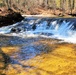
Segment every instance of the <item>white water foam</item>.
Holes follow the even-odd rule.
[[[28,37],[40,37],[38,36],[49,38],[54,38],[64,40],[66,42],[72,43],[76,43],[76,31],[74,30],[73,29],[74,25],[73,27],[73,23],[69,22],[66,22],[65,20],[61,23],[60,24],[56,21],[58,20],[50,22],[49,26],[48,27],[48,22],[46,21],[42,21],[42,22],[38,24],[36,23],[35,26],[36,24],[36,29],[35,30],[31,29],[30,30],[26,29],[26,31],[24,31],[17,33],[11,33],[11,29],[15,26],[16,26],[16,28],[19,23],[13,24],[13,25],[0,28],[0,34],[4,34],[9,33],[6,35],[18,36],[23,38]],[[29,23],[28,28],[32,25],[33,27],[33,24],[36,22],[32,20],[31,19],[28,23],[28,25]],[[25,28],[26,23],[25,25],[25,23],[27,22],[23,23],[23,25],[24,26],[20,25],[18,27],[22,27]],[[22,22],[24,22],[23,20]],[[37,19],[36,21],[37,22]]]

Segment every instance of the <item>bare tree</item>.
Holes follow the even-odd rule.
[[[54,12],[53,12],[55,16],[56,12],[55,14],[56,8],[56,0],[53,0],[53,8]]]
[[[62,15],[66,14],[65,13],[66,7],[66,0],[60,0],[60,8],[62,11]]]
[[[43,6],[42,4],[44,4],[44,8],[45,6],[47,10],[49,8],[50,10],[50,8],[53,9],[53,14],[57,14],[56,13],[57,8],[60,8],[62,11],[63,16],[66,12],[66,9],[68,12],[69,10],[72,15],[74,9],[75,11],[76,8],[76,0],[3,0],[3,2],[9,10],[9,8],[13,8],[14,7],[18,12],[18,10],[21,11],[23,10],[24,12],[24,10],[27,11],[25,10],[33,12],[33,9]],[[58,3],[58,1],[59,1],[59,2]],[[59,5],[59,3],[60,3],[60,4]]]
[[[75,0],[69,0],[69,7],[72,15],[74,7],[75,5],[74,6]]]

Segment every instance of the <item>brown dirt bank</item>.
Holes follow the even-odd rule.
[[[7,14],[3,16],[1,14],[0,19],[0,27],[10,25],[20,21],[24,19],[21,15],[21,14],[17,12],[12,11]]]

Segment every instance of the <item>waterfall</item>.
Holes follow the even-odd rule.
[[[0,34],[4,34],[9,35],[7,34],[14,36],[27,37],[25,36],[30,37],[36,37],[40,36],[50,38],[54,38],[63,40],[67,42],[74,43],[76,43],[76,38],[75,40],[76,34],[75,27],[73,22],[64,20],[60,22],[60,20],[55,20],[57,19],[53,20],[49,19],[33,18],[25,18],[24,20],[15,24],[9,26],[1,27],[0,30]],[[13,27],[13,32],[12,30]]]

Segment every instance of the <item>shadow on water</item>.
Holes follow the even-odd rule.
[[[0,35],[0,47],[7,46],[13,46],[18,44],[22,44],[27,41],[25,40],[15,36],[10,36]]]
[[[1,72],[4,70],[5,70],[10,62],[10,57],[6,54],[0,49],[0,75],[6,75]]]
[[[4,47],[3,46],[7,47],[8,46],[12,46],[20,44],[24,44],[24,42],[28,42],[27,41],[18,37],[12,36],[10,36],[0,35],[0,47]],[[13,64],[13,62],[16,62],[16,64],[23,65],[19,63],[14,60],[11,59],[9,55],[8,55],[4,52],[1,50],[1,48],[0,49],[0,75],[5,75],[7,74],[3,73],[4,69],[5,71],[6,69],[7,68],[9,64]]]
[[[34,57],[43,53],[48,53],[50,49],[51,49],[52,52],[52,47],[50,48],[51,47],[47,46],[47,44],[40,43],[39,40],[46,40],[42,38],[43,39],[39,38],[26,38],[26,39],[15,36],[7,36],[1,35],[0,38],[0,47],[1,47],[5,46],[3,47],[12,46],[18,45],[22,47],[21,48],[20,53],[18,53],[19,57],[16,59],[17,58],[12,58],[11,56],[7,54],[3,51],[0,49],[0,58],[1,56],[0,60],[1,58],[0,62],[2,65],[2,67],[0,67],[1,73],[0,71],[0,75],[7,75],[2,73],[4,69],[6,72],[7,67],[10,65],[19,72],[18,70],[19,69],[14,66],[17,65],[18,65],[25,69],[29,68],[27,69],[31,68],[32,70],[33,68],[38,69],[36,71],[40,71],[45,72],[49,74],[53,74],[51,72],[43,70],[43,69],[33,66],[27,65],[25,65],[19,62],[19,60],[22,61],[28,60]],[[39,72],[37,72],[37,75],[40,75]],[[13,56],[15,56],[14,54]]]
[[[25,44],[30,43],[34,41],[38,40],[38,38],[34,39],[36,38],[24,38],[26,39],[15,36],[12,36],[0,35],[0,47],[7,46],[12,46]]]

